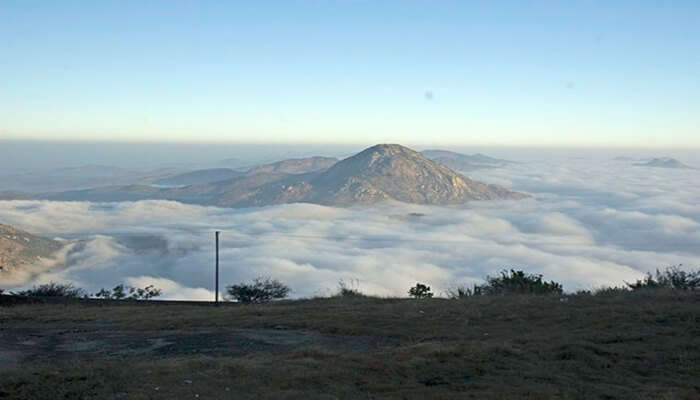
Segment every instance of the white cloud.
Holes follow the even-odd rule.
[[[336,208],[307,204],[296,204],[238,210],[189,205],[166,201],[147,201],[106,204],[26,201],[0,202],[0,220],[37,234],[80,240],[64,256],[67,266],[59,270],[38,266],[1,284],[16,287],[52,280],[70,281],[93,291],[123,282],[141,287],[151,283],[164,289],[164,298],[204,299],[213,297],[213,231],[221,230],[221,286],[264,275],[279,278],[291,286],[294,296],[310,296],[334,290],[339,280],[359,280],[360,289],[366,293],[403,296],[415,282],[428,283],[437,293],[456,285],[476,282],[505,268],[521,268],[564,283],[566,290],[619,284],[639,278],[646,271],[680,263],[691,266],[700,266],[700,190],[696,186],[698,171],[654,171],[651,178],[648,169],[621,165],[593,165],[577,160],[566,166],[532,163],[478,172],[480,180],[512,182],[512,188],[532,192],[537,199],[514,202],[476,202],[457,207],[438,207],[388,203],[370,207]]]

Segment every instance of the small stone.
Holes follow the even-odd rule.
[[[188,384],[192,384],[192,380],[190,380],[186,379],[185,381],[184,379],[184,383],[190,385]]]

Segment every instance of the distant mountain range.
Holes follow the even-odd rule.
[[[263,173],[301,174],[306,173],[324,170],[329,168],[338,162],[338,158],[314,156],[316,157],[289,159],[248,169],[248,175]]]
[[[245,175],[245,173],[237,170],[226,168],[218,168],[214,169],[209,169],[197,170],[185,173],[173,175],[165,178],[158,179],[153,182],[155,185],[168,186],[182,186],[214,182],[219,181],[236,178]]]
[[[425,150],[420,153],[426,157],[449,168],[459,171],[468,171],[480,169],[495,168],[501,167],[513,163],[512,161],[494,158],[478,153],[470,155],[444,150]]]
[[[62,245],[60,242],[36,236],[7,225],[0,224],[0,284],[2,281],[2,274],[8,273],[39,261],[44,258],[49,258],[57,251],[61,249]]]
[[[528,197],[499,186],[474,181],[446,167],[428,159],[420,153],[396,144],[385,144],[374,146],[336,163],[333,158],[319,158],[290,160],[251,170],[249,174],[220,181],[169,188],[161,188],[148,185],[111,186],[92,189],[47,194],[39,197],[51,200],[113,201],[153,199],[165,199],[198,204],[214,205],[226,207],[249,207],[298,202],[343,206],[358,204],[370,204],[385,200],[392,200],[421,204],[458,204],[473,200],[520,199]],[[282,171],[306,171],[312,172],[290,173]]]
[[[154,181],[153,184],[163,186],[182,186],[213,183],[232,179],[242,177],[246,175],[253,175],[267,173],[292,174],[298,174],[312,172],[327,169],[338,161],[338,159],[329,157],[320,157],[315,157],[290,159],[254,167],[247,170],[224,168],[207,169],[197,170],[165,177]]]
[[[683,163],[673,158],[669,158],[655,158],[646,162],[633,164],[637,166],[650,167],[666,168],[677,169],[696,169]]]
[[[3,200],[30,200],[34,198],[32,195],[26,193],[14,191],[0,191],[0,201]]]

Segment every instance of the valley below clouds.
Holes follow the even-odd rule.
[[[13,290],[51,281],[71,282],[92,292],[122,283],[140,287],[151,284],[163,289],[163,299],[209,300],[213,298],[214,266],[214,230],[221,230],[221,287],[260,276],[278,278],[291,287],[293,297],[324,296],[334,293],[340,280],[356,283],[363,293],[385,296],[405,296],[409,287],[418,282],[429,284],[438,295],[459,285],[470,285],[505,268],[523,269],[563,283],[566,292],[621,284],[643,277],[644,272],[677,264],[692,268],[700,267],[700,171],[641,167],[618,161],[569,160],[565,162],[526,162],[495,169],[469,171],[469,177],[533,195],[530,200],[470,202],[459,206],[423,206],[392,202],[371,206],[340,208],[301,203],[258,208],[234,209],[200,206],[160,200],[113,203],[31,201],[0,201],[0,221],[38,235],[62,239],[66,244],[54,263],[46,262],[19,273],[0,275],[0,287]]]

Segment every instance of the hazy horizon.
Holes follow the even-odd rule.
[[[347,157],[369,147],[384,142],[374,142],[350,144],[317,144],[295,143],[282,144],[266,143],[195,143],[168,141],[157,142],[46,140],[0,140],[0,168],[6,173],[41,171],[45,169],[75,167],[87,165],[100,165],[140,169],[147,168],[157,168],[177,165],[193,168],[216,164],[224,160],[235,158],[240,160],[242,164],[251,166],[267,162],[273,162],[291,158],[300,158],[314,156]],[[568,158],[583,157],[598,159],[606,159],[618,157],[654,158],[661,157],[672,157],[700,168],[700,151],[694,148],[682,147],[663,147],[655,148],[624,146],[616,147],[574,146],[495,146],[432,144],[413,145],[409,143],[397,142],[415,150],[441,149],[468,154],[485,153],[495,157],[512,158],[523,161],[534,160],[544,157]]]

